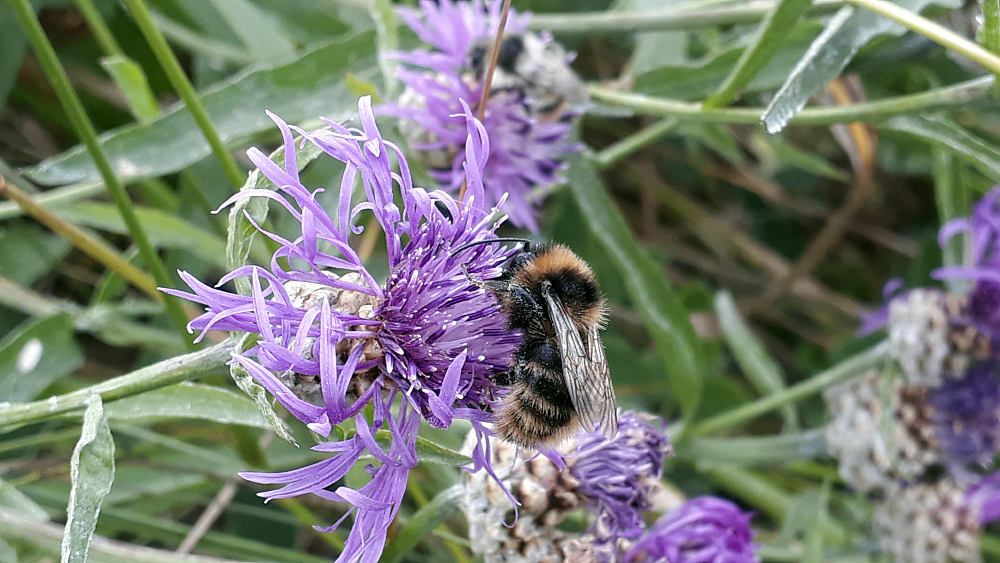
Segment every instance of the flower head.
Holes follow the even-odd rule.
[[[244,190],[223,205],[249,197],[267,197],[279,203],[301,223],[301,235],[293,241],[262,231],[279,245],[268,269],[250,265],[235,270],[219,283],[242,277],[250,279],[251,295],[239,295],[215,289],[182,272],[193,293],[167,290],[171,293],[205,305],[207,311],[189,324],[192,329],[238,331],[258,334],[254,347],[233,356],[233,361],[247,371],[295,416],[320,435],[328,436],[333,426],[352,418],[357,432],[342,440],[314,446],[332,457],[307,467],[276,474],[244,473],[243,478],[260,483],[285,485],[260,496],[277,499],[308,493],[353,505],[354,525],[339,561],[376,561],[383,549],[387,529],[399,508],[409,471],[417,463],[415,443],[421,417],[434,426],[447,427],[455,417],[470,419],[479,439],[473,453],[474,466],[492,473],[483,406],[492,391],[489,372],[506,366],[521,337],[508,331],[495,299],[484,290],[470,283],[461,269],[464,263],[471,277],[494,278],[511,251],[492,244],[477,245],[452,256],[453,249],[473,241],[490,240],[497,225],[493,211],[483,206],[482,167],[490,150],[485,131],[465,106],[467,139],[464,171],[470,195],[463,205],[444,192],[413,187],[406,161],[397,147],[381,138],[367,96],[359,101],[361,130],[327,122],[328,128],[307,132],[296,129],[306,141],[346,164],[335,215],[331,215],[299,180],[292,128],[272,115],[284,138],[284,168],[253,148],[247,154],[279,191]],[[379,284],[349,242],[349,236],[364,231],[354,221],[361,212],[371,212],[385,236],[389,275],[385,284]],[[365,469],[373,479],[359,490],[335,485],[366,451],[377,461]],[[319,381],[313,401],[302,399],[286,385],[289,373]],[[383,428],[393,437],[389,448],[382,447],[373,435]],[[352,202],[353,187],[360,178],[366,198],[359,203]],[[392,172],[391,154],[396,156],[400,172]],[[370,420],[363,408],[372,405]]]
[[[630,548],[625,557],[625,561],[640,563],[749,563],[759,561],[755,554],[759,546],[753,542],[754,532],[748,527],[753,514],[743,512],[734,504],[726,500],[709,496],[694,498],[663,516]]]
[[[939,447],[951,462],[961,465],[975,463],[985,467],[991,464],[1000,446],[1000,381],[997,377],[997,363],[993,360],[974,365],[961,379],[949,379],[939,388],[932,390],[930,402],[934,409],[933,419],[936,424]]]
[[[464,182],[463,164],[465,156],[464,145],[467,137],[460,103],[476,108],[482,95],[483,82],[470,65],[471,54],[494,36],[499,26],[500,2],[477,0],[466,2],[421,0],[420,10],[400,9],[401,17],[420,39],[434,47],[433,51],[419,50],[395,54],[395,58],[416,68],[400,68],[397,75],[407,88],[398,101],[383,108],[384,113],[401,118],[400,128],[414,149],[419,151],[433,176],[449,191],[458,191]],[[554,109],[543,113],[539,108],[553,104],[539,102],[543,95],[521,86],[519,80],[512,80],[510,88],[494,84],[483,122],[491,141],[489,159],[482,171],[487,205],[497,205],[504,193],[511,195],[506,209],[513,224],[537,231],[537,208],[546,190],[560,179],[557,174],[562,167],[559,158],[566,153],[579,150],[580,146],[567,140],[575,113],[557,102]],[[540,53],[561,52],[549,38],[526,33],[530,14],[519,15],[512,9],[504,34],[520,34],[533,45],[540,44]],[[573,94],[557,97],[586,99],[583,86],[565,63],[565,54],[546,64],[546,74],[565,76],[561,80]]]
[[[615,537],[635,538],[640,535],[645,525],[642,515],[653,508],[653,499],[661,487],[660,482],[665,457],[673,453],[661,419],[652,416],[626,411],[620,413],[618,435],[610,441],[599,432],[583,433],[576,438],[575,450],[567,461],[567,470],[579,483],[576,489],[597,516],[591,530],[599,540]]]

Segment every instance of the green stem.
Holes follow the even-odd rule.
[[[0,428],[7,430],[54,416],[83,408],[91,395],[98,394],[107,402],[185,381],[193,380],[224,371],[226,362],[234,349],[234,341],[227,341],[199,351],[175,357],[73,392],[30,403],[10,404],[0,409]]]
[[[120,256],[117,251],[106,243],[93,237],[82,229],[66,221],[33,200],[30,196],[0,177],[0,197],[6,197],[17,203],[22,210],[64,238],[83,252],[110,270],[118,273],[128,280],[139,289],[154,299],[161,301],[166,296],[157,290],[157,281],[145,272],[139,269]]]
[[[245,176],[240,170],[235,160],[225,147],[212,124],[203,105],[194,88],[188,79],[175,55],[169,46],[163,34],[156,26],[144,0],[125,0],[128,7],[173,87],[179,94],[210,146],[214,156],[219,163],[234,189],[238,189],[245,183]]]
[[[112,33],[92,0],[74,0],[74,2],[85,18],[90,29],[105,55],[114,56],[125,56],[124,52]]]
[[[594,155],[593,160],[599,169],[606,169],[639,150],[646,145],[656,140],[671,130],[679,121],[675,118],[665,118],[633,134],[618,141]]]
[[[733,427],[788,404],[820,392],[837,383],[849,379],[866,370],[877,366],[887,358],[889,347],[888,341],[883,341],[875,346],[824,371],[804,381],[771,395],[766,396],[696,424],[686,434],[691,437],[697,437],[715,431]]]
[[[783,523],[788,515],[788,511],[793,507],[794,501],[789,494],[759,474],[733,465],[704,463],[698,465],[698,470],[734,496],[761,510],[766,515],[777,522]],[[823,536],[828,543],[836,545],[842,544],[846,536],[845,531],[832,521],[824,520],[820,525]]]
[[[749,2],[742,5],[732,5],[715,8],[665,9],[640,12],[606,12],[534,14],[529,25],[530,29],[565,34],[589,34],[701,28],[723,25],[744,24],[759,22],[773,7],[773,2]],[[839,0],[816,0],[809,14],[818,15],[835,11],[843,5]]]
[[[96,131],[57,57],[55,50],[45,34],[28,0],[10,0],[10,5],[14,10],[22,29],[32,45],[43,69],[72,125],[75,132],[85,145],[133,238],[141,253],[143,260],[158,285],[171,286],[169,275],[136,215],[124,186],[116,176],[97,139]],[[187,319],[177,298],[170,296],[162,296],[169,315],[187,343],[191,339],[186,331]]]
[[[964,108],[974,99],[986,96],[995,80],[994,76],[984,76],[972,80],[926,92],[861,103],[848,106],[810,107],[804,109],[792,118],[791,125],[824,125],[857,121],[874,122],[900,114],[951,108]],[[671,117],[690,121],[739,124],[759,124],[765,108],[722,108],[706,109],[698,102],[685,102],[619,91],[599,86],[591,86],[589,90],[595,100],[629,108],[641,114]]]
[[[845,0],[846,2],[872,11],[893,20],[911,30],[922,35],[944,47],[965,56],[981,65],[996,75],[1000,75],[1000,57],[986,49],[946,28],[932,21],[889,2],[884,0]]]
[[[979,2],[983,15],[983,20],[980,32],[980,42],[983,47],[996,54],[1000,54],[1000,1],[996,0],[980,0]]]

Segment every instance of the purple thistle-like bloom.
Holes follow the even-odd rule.
[[[930,403],[934,409],[933,419],[936,425],[936,433],[940,448],[950,462],[959,464],[958,468],[968,463],[975,463],[985,467],[991,464],[1000,444],[1000,380],[996,377],[997,364],[994,360],[976,364],[960,379],[946,378],[941,387],[931,390]]]
[[[401,17],[420,39],[434,47],[434,51],[418,50],[393,54],[396,59],[419,68],[400,68],[396,75],[408,87],[397,103],[385,106],[381,111],[401,119],[400,128],[415,150],[421,151],[428,163],[431,175],[449,191],[457,192],[463,184],[466,134],[460,103],[476,108],[481,98],[483,85],[468,68],[469,53],[477,42],[493,38],[499,26],[500,2],[440,0],[420,0],[420,10],[400,8]],[[538,207],[548,188],[560,181],[561,155],[582,149],[581,145],[567,141],[575,113],[565,112],[556,120],[540,119],[523,92],[494,90],[491,94],[483,122],[491,141],[491,149],[483,173],[487,206],[497,205],[505,193],[510,196],[505,209],[513,224],[537,232]],[[505,30],[507,34],[524,33],[531,13],[519,15],[511,9]]]
[[[976,511],[979,522],[984,525],[1000,519],[1000,471],[982,477],[979,481],[968,488],[965,495],[965,501],[966,505]]]
[[[961,233],[967,233],[972,265],[939,268],[931,274],[937,279],[967,279],[976,282],[968,296],[969,302],[968,321],[989,338],[995,347],[1000,344],[1000,245],[1000,186],[995,186],[975,205],[969,217],[954,219],[943,225],[939,232],[939,243],[942,247],[952,238]]]
[[[653,416],[626,411],[620,413],[618,420],[618,435],[610,441],[600,432],[582,433],[577,437],[576,451],[565,461],[570,474],[579,481],[577,492],[585,499],[596,518],[591,530],[600,541],[621,537],[636,538],[641,534],[645,524],[642,513],[653,509],[653,497],[659,491],[664,459],[668,455],[672,455],[672,449],[662,420]]]
[[[624,561],[639,563],[750,563],[759,561],[755,553],[760,547],[753,542],[754,532],[748,527],[753,514],[742,512],[734,503],[715,497],[706,496],[693,499],[663,516],[630,548]]]
[[[331,454],[328,459],[301,469],[279,473],[245,473],[241,476],[257,483],[284,485],[260,495],[266,498],[284,498],[309,493],[353,505],[354,523],[339,561],[377,561],[385,544],[386,532],[399,509],[409,470],[417,464],[415,444],[421,417],[436,427],[448,427],[454,418],[469,418],[480,440],[473,452],[473,468],[491,470],[487,423],[491,416],[481,408],[494,391],[488,374],[506,368],[521,336],[509,332],[494,296],[469,282],[461,268],[464,263],[473,279],[495,278],[513,250],[490,244],[478,245],[451,256],[452,250],[470,242],[495,238],[495,211],[483,206],[482,168],[489,153],[489,139],[466,105],[463,110],[467,134],[465,168],[469,197],[461,204],[444,192],[413,187],[405,158],[396,146],[381,139],[368,96],[359,100],[360,130],[327,121],[329,128],[308,132],[296,129],[304,138],[346,165],[335,215],[327,212],[299,179],[292,128],[273,115],[285,141],[283,169],[254,148],[247,155],[279,190],[245,190],[222,205],[251,197],[267,197],[279,203],[301,223],[301,236],[292,241],[264,231],[279,246],[268,269],[248,265],[228,274],[219,284],[241,277],[250,278],[251,296],[237,295],[207,286],[185,272],[180,275],[194,292],[165,291],[204,305],[207,311],[190,323],[190,329],[247,332],[260,335],[253,347],[232,357],[297,418],[318,434],[328,436],[333,426],[352,418],[357,432],[343,440],[316,445],[313,449]],[[349,236],[364,231],[353,223],[358,213],[371,211],[385,235],[389,275],[385,285],[378,284],[349,243]],[[290,372],[319,378],[322,400],[316,405],[297,396],[279,377]],[[358,490],[336,485],[366,451],[378,463],[366,466],[372,481]],[[312,304],[294,301],[286,288],[290,284],[314,284]],[[367,198],[359,203],[352,202],[353,187],[359,176]],[[373,436],[385,427],[393,440],[387,450]],[[389,157],[395,152],[400,171],[394,174]],[[372,405],[371,421],[365,417],[365,406]]]

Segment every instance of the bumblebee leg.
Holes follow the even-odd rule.
[[[474,285],[494,292],[503,293],[510,293],[513,285],[510,282],[494,280],[477,280],[471,277],[467,268],[467,263],[462,263],[460,267],[463,273],[469,282]]]

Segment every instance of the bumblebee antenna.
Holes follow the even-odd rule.
[[[462,246],[450,253],[451,258],[455,256],[461,252],[471,247],[484,244],[488,244],[502,242],[511,242],[523,244],[526,246],[532,242],[528,239],[520,238],[496,238],[485,240],[475,241]]]

